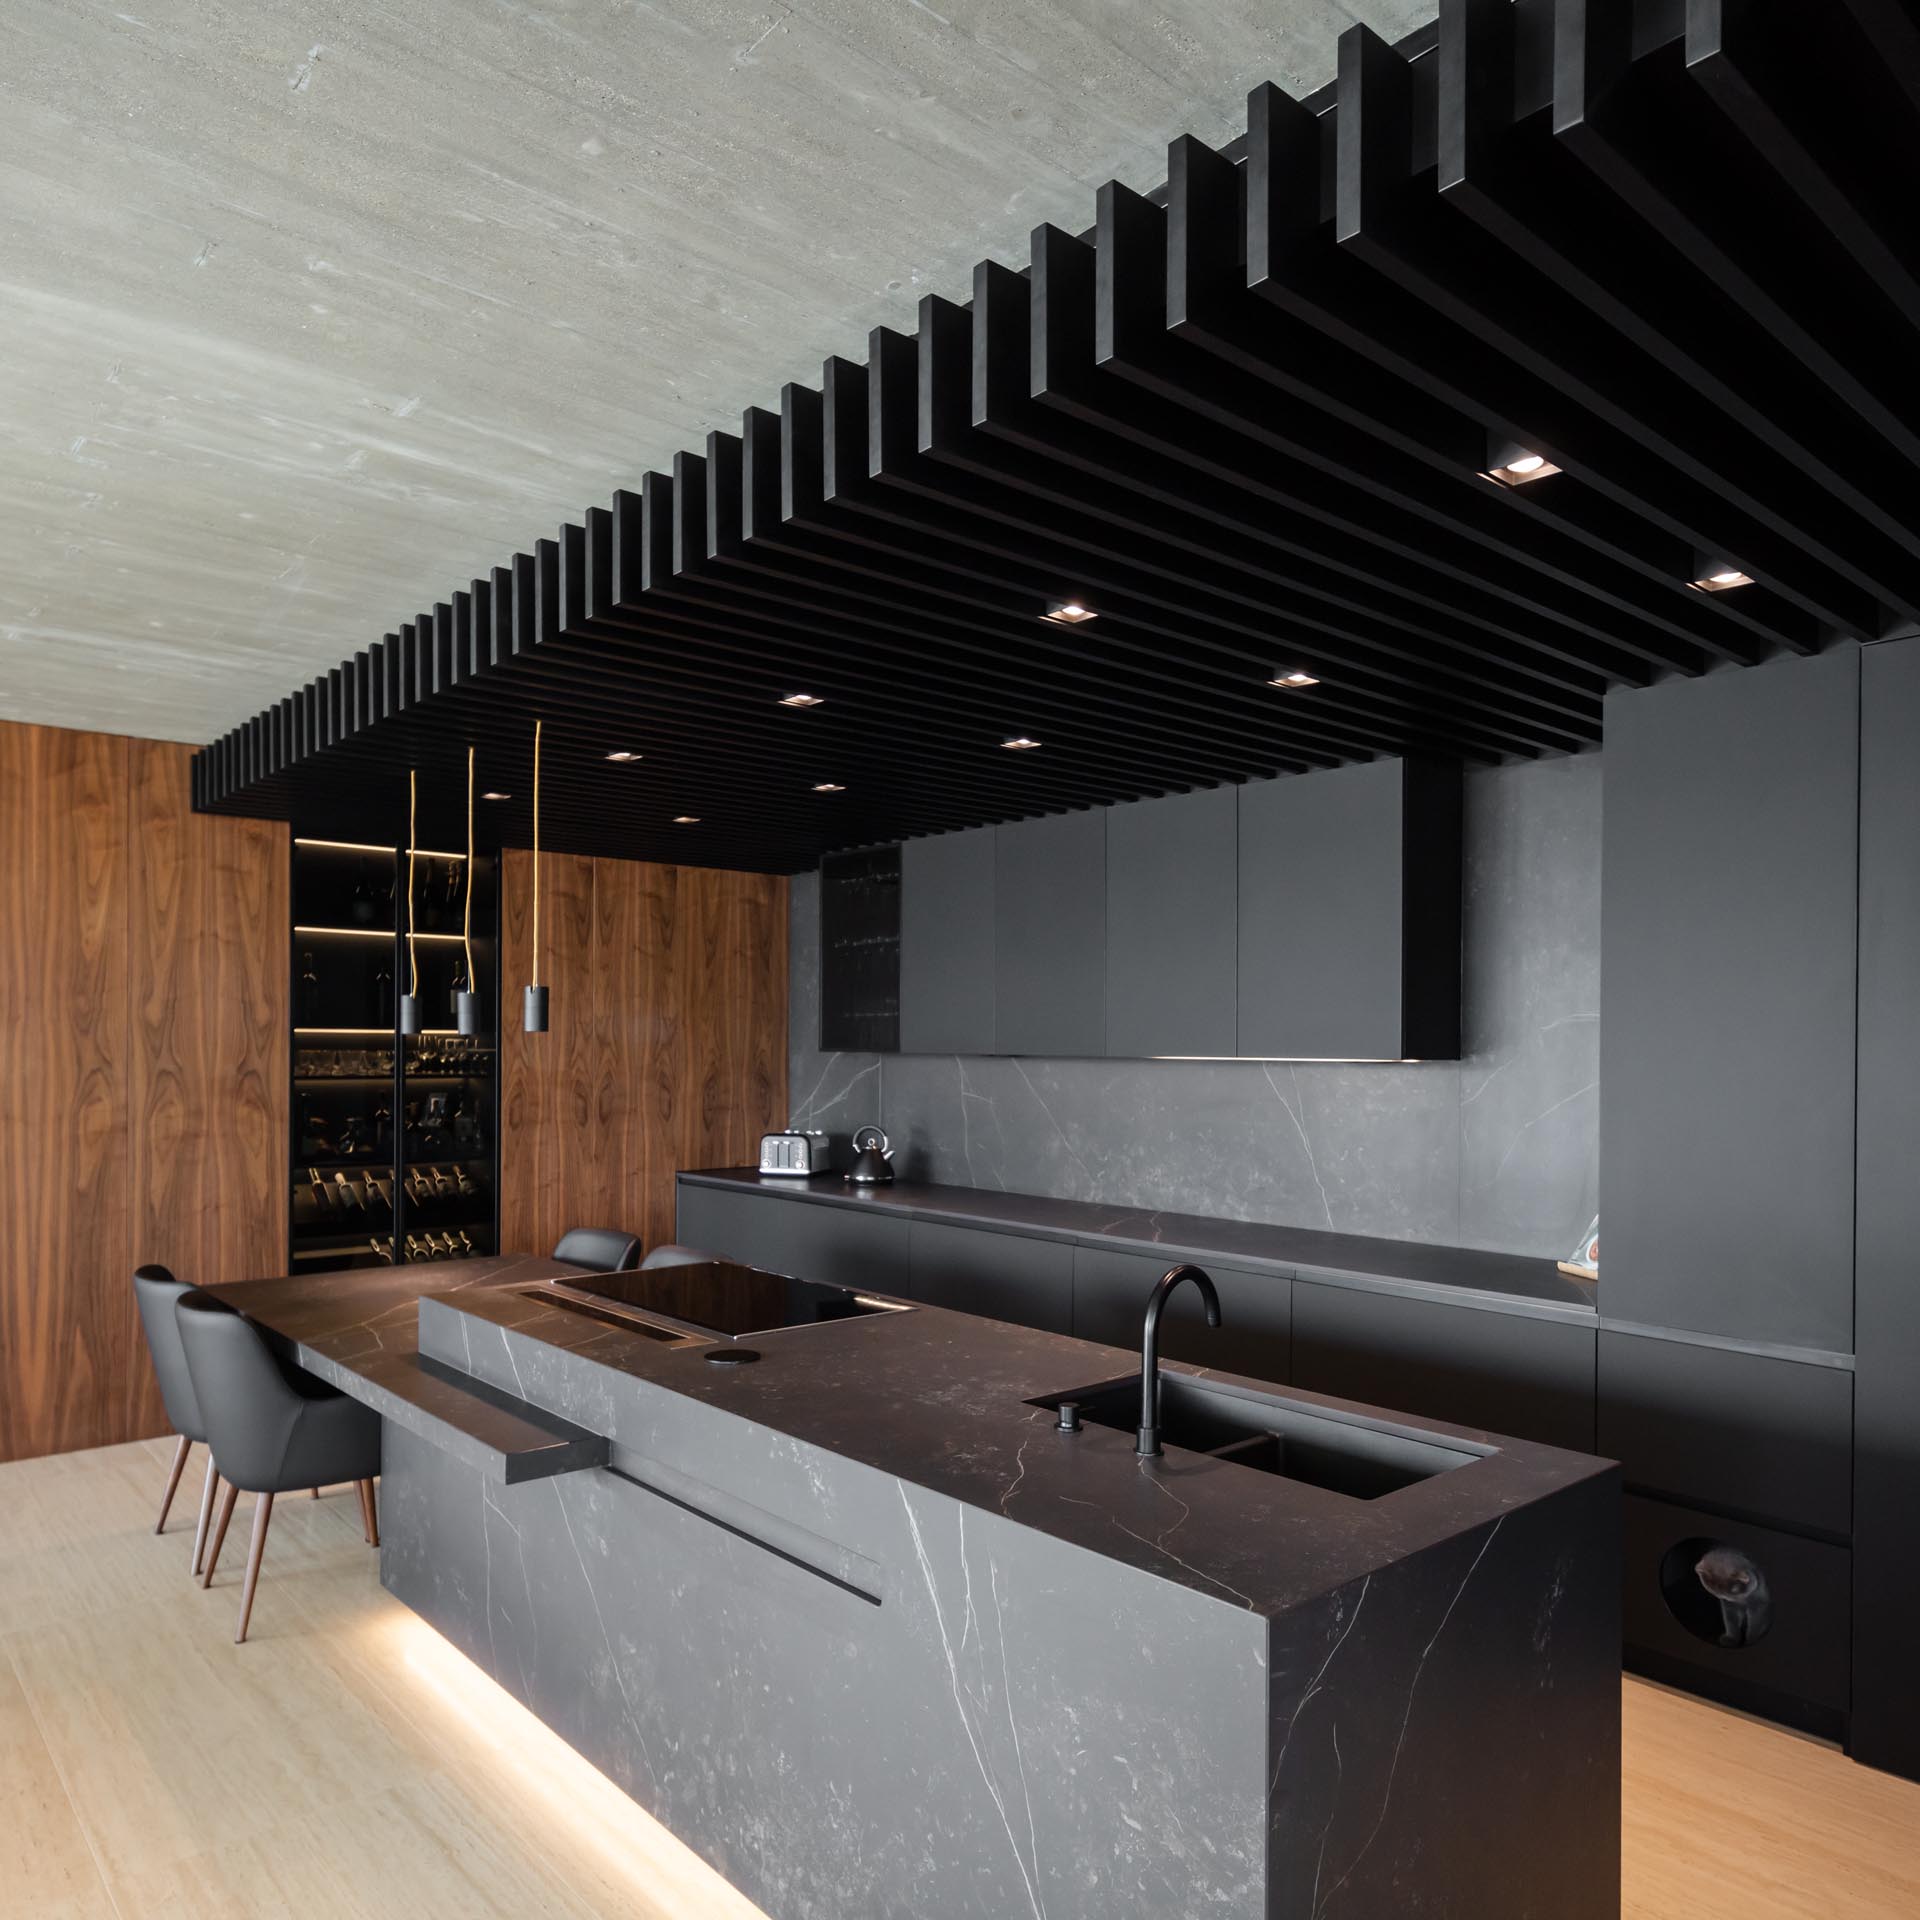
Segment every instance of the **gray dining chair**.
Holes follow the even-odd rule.
[[[598,1272],[619,1272],[631,1270],[640,1263],[642,1248],[640,1239],[621,1230],[608,1228],[576,1228],[565,1233],[554,1249],[552,1258]]]
[[[155,1531],[162,1534],[193,1443],[206,1444],[207,1436],[201,1409],[185,1359],[175,1315],[176,1302],[192,1289],[163,1265],[152,1263],[135,1268],[133,1284],[146,1341],[168,1421],[178,1437]],[[199,1575],[219,1479],[217,1467],[209,1450],[193,1550],[192,1573]]]
[[[359,1490],[364,1530],[370,1546],[379,1544],[373,1479],[380,1469],[381,1425],[379,1415],[298,1368],[279,1362],[250,1321],[204,1292],[188,1289],[174,1305],[185,1362],[207,1427],[207,1440],[226,1488],[205,1562],[202,1586],[211,1585],[239,1490],[254,1492],[257,1500],[235,1643],[246,1640],[275,1495],[353,1481]]]
[[[651,1249],[639,1263],[641,1270],[648,1270],[687,1264],[704,1264],[722,1261],[722,1255],[676,1243],[664,1243]]]

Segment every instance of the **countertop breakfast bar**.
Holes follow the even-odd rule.
[[[382,1582],[778,1920],[860,1916],[1376,1916],[1401,1911],[1592,1920],[1618,1912],[1618,1478],[1597,1459],[1168,1363],[1162,1371],[1162,1453],[1136,1453],[1140,1355],[889,1297],[813,1287],[721,1263],[601,1279],[550,1259],[523,1256],[221,1287],[286,1353],[384,1414]]]

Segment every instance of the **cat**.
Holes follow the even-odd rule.
[[[1771,1594],[1765,1575],[1747,1555],[1723,1544],[1710,1547],[1695,1564],[1695,1573],[1703,1589],[1718,1603],[1721,1619],[1720,1645],[1730,1648],[1745,1647],[1763,1638],[1771,1623]]]

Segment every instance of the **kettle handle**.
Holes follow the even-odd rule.
[[[856,1152],[876,1151],[885,1156],[889,1155],[888,1141],[884,1130],[876,1125],[869,1124],[858,1129],[853,1136],[852,1144]]]

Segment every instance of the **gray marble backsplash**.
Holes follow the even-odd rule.
[[[824,1054],[819,1049],[818,876],[795,878],[790,905],[790,1083],[793,1123],[842,1134],[876,1120],[892,1138],[903,1177],[1555,1257],[1569,1251],[1597,1208],[1598,1022],[1602,761],[1599,753],[1469,771],[1466,783],[1462,1061],[1408,1065],[1299,1064]]]

